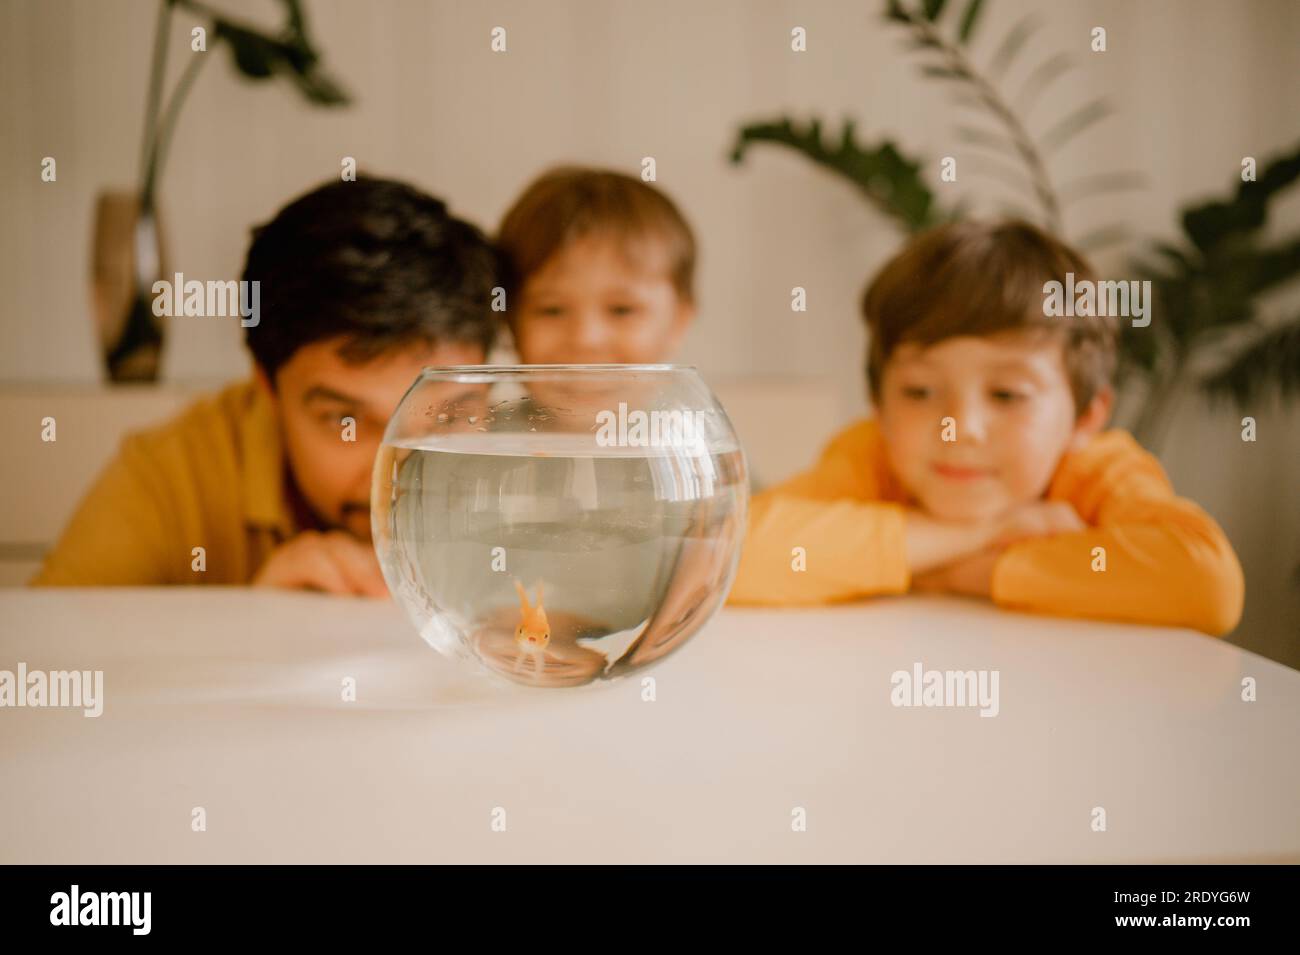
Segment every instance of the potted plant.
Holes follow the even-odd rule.
[[[142,139],[139,181],[135,192],[105,191],[97,199],[93,244],[93,295],[98,329],[110,379],[115,382],[157,380],[163,331],[152,309],[152,284],[164,273],[158,209],[158,191],[170,141],[187,96],[208,57],[207,43],[225,47],[237,71],[254,82],[278,76],[287,77],[309,102],[323,107],[348,104],[347,94],[319,67],[320,56],[310,39],[300,0],[279,0],[285,11],[285,22],[274,35],[236,21],[197,0],[160,0],[156,25]],[[163,91],[172,21],[178,8],[193,16],[192,57],[164,102]]]

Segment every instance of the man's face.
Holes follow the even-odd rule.
[[[1094,433],[1104,420],[1104,411],[1077,418],[1061,343],[1022,332],[985,337],[958,336],[927,347],[910,344],[899,345],[884,366],[878,402],[878,415],[891,469],[924,510],[941,519],[968,521],[996,517],[1014,506],[1043,497],[1062,456]],[[953,418],[954,441],[944,440],[945,417]],[[1108,394],[1101,399],[1108,410]]]
[[[408,346],[362,364],[348,364],[337,352],[346,341],[337,337],[302,347],[276,371],[273,390],[259,367],[257,377],[270,390],[284,442],[288,466],[299,491],[321,523],[368,542],[371,533],[369,509],[372,467],[387,424],[401,399],[426,365],[482,364],[486,355],[479,345],[456,343]],[[345,430],[344,417],[355,420],[354,441],[351,427]]]

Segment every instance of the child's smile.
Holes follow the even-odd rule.
[[[992,477],[997,473],[991,469],[985,468],[958,466],[942,462],[934,462],[931,466],[933,471],[941,477],[949,480],[961,482],[969,482]]]

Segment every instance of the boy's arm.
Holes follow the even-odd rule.
[[[1011,545],[996,562],[992,580],[992,598],[998,604],[1024,610],[1191,627],[1218,637],[1238,625],[1244,600],[1244,580],[1241,566],[1227,538],[1212,518],[1193,502],[1177,497],[1156,459],[1129,440],[1117,441],[1118,447],[1063,490],[1089,527],[1081,531]]]
[[[81,502],[38,574],[28,583],[32,586],[158,585],[171,582],[169,568],[189,559],[189,551],[172,542],[175,522],[168,516],[167,505],[170,496],[151,466],[149,453],[139,445],[139,439],[129,437]]]
[[[828,501],[780,495],[775,489],[756,497],[751,503],[749,524],[737,572],[729,597],[729,603],[782,605],[822,603],[874,593],[901,593],[907,590],[910,578],[905,558],[905,523],[902,505],[844,499]]]
[[[958,525],[937,521],[898,503],[878,500],[870,476],[874,471],[873,449],[860,426],[844,432],[829,445],[815,467],[753,498],[744,546],[728,602],[740,604],[817,604],[876,594],[907,592],[913,575],[986,547],[992,542],[995,529],[987,525]]]

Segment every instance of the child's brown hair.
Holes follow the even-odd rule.
[[[1084,411],[1095,395],[1110,382],[1115,369],[1117,325],[1114,317],[1052,317],[1045,314],[1045,282],[1064,282],[1071,271],[1076,281],[1096,279],[1085,257],[1064,243],[1025,221],[1010,220],[997,223],[968,221],[945,224],[918,235],[880,270],[867,288],[862,301],[863,316],[869,329],[867,372],[872,398],[878,402],[883,366],[901,343],[927,346],[958,335],[986,336],[1006,331],[1026,330],[1061,336],[1065,363],[1078,415]]]
[[[496,241],[507,262],[506,290],[512,313],[515,296],[527,278],[571,242],[589,235],[607,234],[621,242],[628,253],[647,240],[658,240],[666,253],[669,277],[679,298],[686,303],[694,302],[693,288],[696,252],[694,236],[682,213],[665,194],[636,178],[616,172],[564,165],[545,172],[527,188],[504,216]]]

